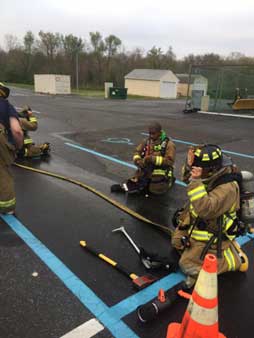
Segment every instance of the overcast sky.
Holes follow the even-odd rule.
[[[254,56],[254,0],[166,0],[162,1],[150,0],[25,0],[0,0],[0,46],[5,47],[5,34],[14,34],[21,40],[25,33],[30,29],[36,36],[40,30],[68,34],[73,34],[89,41],[89,32],[99,31],[104,37],[113,34],[120,38],[125,48],[129,51],[137,47],[142,48],[147,51],[154,46],[161,47],[164,52],[171,46],[178,59],[191,53],[200,54],[213,52],[225,56],[232,52],[240,52],[248,56]]]

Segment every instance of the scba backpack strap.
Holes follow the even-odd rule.
[[[170,139],[168,138],[170,137],[165,137],[157,147],[161,148],[159,149],[158,149],[163,157],[165,156],[166,152],[167,145]],[[150,142],[149,137],[146,141],[142,151],[141,156],[143,159],[146,155],[147,151],[148,150],[150,146]]]
[[[222,176],[217,180],[213,186],[213,189],[219,185],[235,181],[238,185],[240,190],[240,209],[236,213],[237,217],[234,221],[231,227],[227,231],[228,236],[235,236],[237,237],[245,234],[248,232],[250,223],[253,223],[254,219],[254,193],[252,192],[246,191],[243,184],[245,179],[242,172],[236,173],[226,174]],[[230,218],[232,217],[228,211],[225,215]],[[252,175],[251,173],[248,174]]]

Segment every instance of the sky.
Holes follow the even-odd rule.
[[[67,34],[73,34],[89,41],[89,32],[99,31],[103,37],[113,34],[120,38],[127,52],[139,47],[146,52],[154,46],[160,47],[165,53],[170,45],[179,60],[189,54],[195,54],[215,53],[226,56],[233,52],[238,52],[254,58],[254,0],[155,0],[42,0],[0,0],[0,46],[5,49],[5,35],[10,34],[17,36],[21,42],[26,32],[30,30],[37,36],[39,31]]]

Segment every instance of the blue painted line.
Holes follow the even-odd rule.
[[[254,159],[254,156],[252,155],[245,154],[236,152],[229,151],[223,150],[223,152],[234,155],[247,158]]]
[[[159,289],[169,290],[184,279],[184,275],[180,272],[174,273],[167,276],[158,281],[147,288],[125,299],[112,307],[108,307],[96,296],[92,290],[88,287],[76,276],[52,253],[28,230],[14,217],[10,215],[8,216],[1,216],[9,225],[43,261],[60,279],[73,294],[79,299],[82,304],[92,312],[105,327],[111,331],[114,336],[118,338],[127,337],[139,338],[125,323],[123,323],[120,319],[132,312],[140,305],[144,304],[156,297]],[[66,145],[92,154],[129,167],[136,169],[134,165],[97,152],[92,150],[75,144],[65,143]],[[241,246],[253,239],[254,239],[254,235],[248,234],[248,235],[240,237],[237,240]],[[178,181],[178,184],[185,186],[184,182]]]
[[[148,302],[156,297],[158,293],[158,290],[162,288],[166,291],[170,290],[172,288],[179,283],[185,279],[185,275],[179,271],[176,273],[172,273],[138,293],[127,298],[115,305],[110,308],[110,312],[115,316],[119,318],[119,319],[123,317],[136,310],[137,307]],[[254,234],[247,234],[236,239],[238,243],[242,246],[247,243],[251,240],[254,240]]]
[[[94,155],[97,156],[101,157],[114,162],[131,168],[136,169],[136,166],[127,162],[120,160],[117,159],[113,157],[99,153],[93,150],[80,146],[79,145],[66,142],[65,144],[68,146],[78,149],[82,151],[85,151]]]
[[[172,138],[173,141],[177,143],[180,143],[190,145],[198,145],[195,143],[190,142],[177,139]],[[144,132],[142,132],[141,135],[148,136],[149,136],[149,134]]]
[[[223,152],[234,155],[242,157],[254,159],[254,155],[250,155],[236,152],[228,151],[224,149],[223,150],[222,148]],[[177,139],[172,138],[172,139],[174,142],[184,144],[191,145],[195,146],[199,144],[195,143],[194,143]],[[147,133],[141,133],[142,135],[149,136],[149,134]]]
[[[83,305],[95,315],[98,319],[116,338],[128,337],[139,338],[125,323],[119,320],[137,309],[137,307],[148,302],[156,297],[159,289],[169,290],[177,284],[184,280],[184,274],[180,272],[170,274],[143,290],[127,298],[113,306],[109,307],[85,284],[70,270],[43,244],[21,223],[12,215],[1,215],[1,217],[12,229],[36,254],[59,278],[66,286],[80,301]],[[254,234],[249,234],[236,239],[241,246],[254,239]]]
[[[242,246],[251,240],[254,240],[254,234],[248,234],[244,236],[241,236],[236,239],[237,241],[240,245],[241,246]]]
[[[250,155],[242,153],[234,152],[223,149],[222,149],[224,153],[226,153],[234,155],[241,157],[250,158],[250,159],[254,159],[254,155]],[[187,144],[188,145],[194,145],[194,146],[198,144],[194,143],[193,143],[180,140],[176,139],[171,139],[177,143]]]
[[[158,290],[163,289],[167,291],[185,279],[185,275],[180,271],[176,273],[172,273],[156,282],[139,292],[127,298],[115,305],[110,308],[110,312],[115,316],[119,318],[119,319],[124,317],[130,313],[136,310],[137,307],[144,304],[153,299],[158,295]]]
[[[66,142],[65,144],[68,146],[90,153],[96,156],[101,157],[119,164],[135,169],[137,169],[138,168],[134,165],[124,161],[116,159],[116,158],[103,154],[87,148],[80,146],[79,145]],[[187,185],[183,182],[178,180],[176,180],[176,184],[183,186],[185,186]]]
[[[184,279],[184,275],[180,272],[175,274],[171,274],[158,281],[147,288],[132,296],[127,298],[115,305],[111,307],[109,311],[114,317],[121,318],[127,315],[132,312],[140,305],[144,304],[153,299],[157,296],[159,288],[163,288],[165,290],[169,290]],[[64,143],[67,145],[74,148],[91,153],[95,155],[126,166],[136,169],[135,165],[122,161],[118,160],[114,158],[97,152],[90,149],[73,144],[69,143]],[[251,240],[250,234],[238,239],[237,240],[241,246]],[[179,181],[177,183],[181,185],[186,186],[183,182]]]
[[[59,278],[65,285],[80,301],[89,311],[93,313],[104,326],[117,338],[127,337],[132,338],[139,338],[127,325],[112,314],[109,307],[85,284],[70,270],[40,241],[20,222],[12,215],[1,215],[1,217],[11,228],[35,253]]]

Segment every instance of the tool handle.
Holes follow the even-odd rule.
[[[138,247],[129,235],[125,229],[122,230],[122,231],[125,236],[129,241],[132,245],[138,254],[140,255],[140,249]]]
[[[139,277],[133,273],[132,273],[122,266],[110,258],[103,254],[88,246],[87,245],[86,241],[82,240],[80,243],[81,247],[85,249],[89,252],[95,256],[99,258],[105,262],[109,264],[123,274],[133,280]]]

